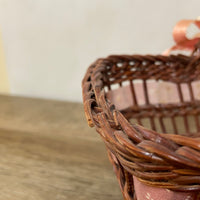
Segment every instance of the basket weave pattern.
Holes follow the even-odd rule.
[[[138,55],[121,55],[119,56],[110,56],[103,59],[99,59],[89,67],[85,76],[82,82],[82,88],[85,114],[89,125],[95,128],[102,138],[107,148],[109,158],[114,167],[124,198],[129,200],[136,199],[134,188],[133,176],[143,183],[152,186],[164,188],[171,190],[187,192],[188,191],[200,191],[200,125],[199,121],[200,107],[200,101],[195,98],[192,82],[200,80],[200,58],[198,55],[192,56],[177,55],[163,56],[160,55],[156,56],[148,55],[144,56]],[[148,81],[163,82],[169,82],[174,84],[179,98],[177,103],[152,103],[150,102]],[[112,95],[112,85],[118,85],[120,89],[124,87],[125,82],[128,86],[132,101],[132,105],[122,109],[117,109],[108,97],[110,92]],[[144,104],[140,104],[136,91],[136,85],[140,79],[144,96]],[[185,101],[181,85],[184,84],[187,86],[190,100]],[[176,121],[176,117],[181,117],[183,120],[182,127],[185,131],[181,133],[178,129]],[[164,121],[165,118],[169,118],[172,129],[172,133],[167,131],[167,127]],[[188,116],[191,116],[195,128],[195,132],[191,132]],[[149,119],[150,125],[150,130],[143,126],[143,118]],[[158,131],[158,124],[161,129]],[[132,118],[136,121],[131,122]]]

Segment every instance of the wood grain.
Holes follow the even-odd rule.
[[[106,152],[102,141],[95,131],[87,126],[84,115],[82,105],[77,103],[71,103],[58,101],[6,96],[0,96],[0,185],[0,200],[66,200],[70,199],[85,200],[95,199],[98,200],[113,199],[117,200],[122,199],[121,193],[111,166],[107,158]]]

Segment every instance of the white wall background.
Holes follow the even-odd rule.
[[[159,53],[173,44],[171,31],[176,22],[181,19],[194,19],[200,15],[200,1],[196,0],[168,0],[166,1],[156,0],[58,0],[0,0],[0,29],[2,33],[8,76],[11,89],[11,93],[16,95],[31,96],[76,101],[81,101],[81,80],[89,64],[93,62],[96,58],[112,54],[129,53],[127,54],[140,53]]]

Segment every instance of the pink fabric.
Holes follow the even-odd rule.
[[[177,91],[177,87],[175,84],[168,82],[161,82],[149,81],[151,82],[147,82],[148,92],[150,103],[154,104],[159,103],[178,103],[179,101],[179,97]],[[131,86],[127,85],[129,86],[119,87],[107,92],[107,97],[116,107],[118,110],[124,109],[133,105],[133,100],[130,87]],[[135,87],[135,90],[139,105],[144,105],[145,103],[145,99],[143,90],[143,86],[141,82],[136,82],[134,83]],[[200,100],[200,81],[196,81],[192,83],[192,85],[195,99]],[[183,97],[185,101],[190,101],[190,96],[188,86],[185,84],[181,84],[181,88],[183,93]]]
[[[172,191],[167,189],[161,188],[153,187],[146,185],[138,180],[138,179],[134,177],[134,185],[137,198],[137,200],[200,200],[200,193],[198,192],[180,192]]]

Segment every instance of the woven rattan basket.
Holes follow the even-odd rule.
[[[199,121],[200,107],[200,58],[198,48],[190,56],[180,55],[172,55],[166,56],[160,55],[156,56],[152,55],[120,55],[99,59],[90,66],[82,82],[82,86],[84,106],[86,117],[89,125],[95,128],[102,138],[106,146],[110,160],[114,167],[124,198],[130,200],[136,199],[141,200],[146,199],[151,200],[155,199],[147,192],[143,198],[136,192],[141,188],[148,188],[162,189],[173,194],[187,194],[187,197],[169,197],[172,199],[198,199],[198,194],[200,190],[200,125]],[[164,197],[162,199],[168,199]]]

